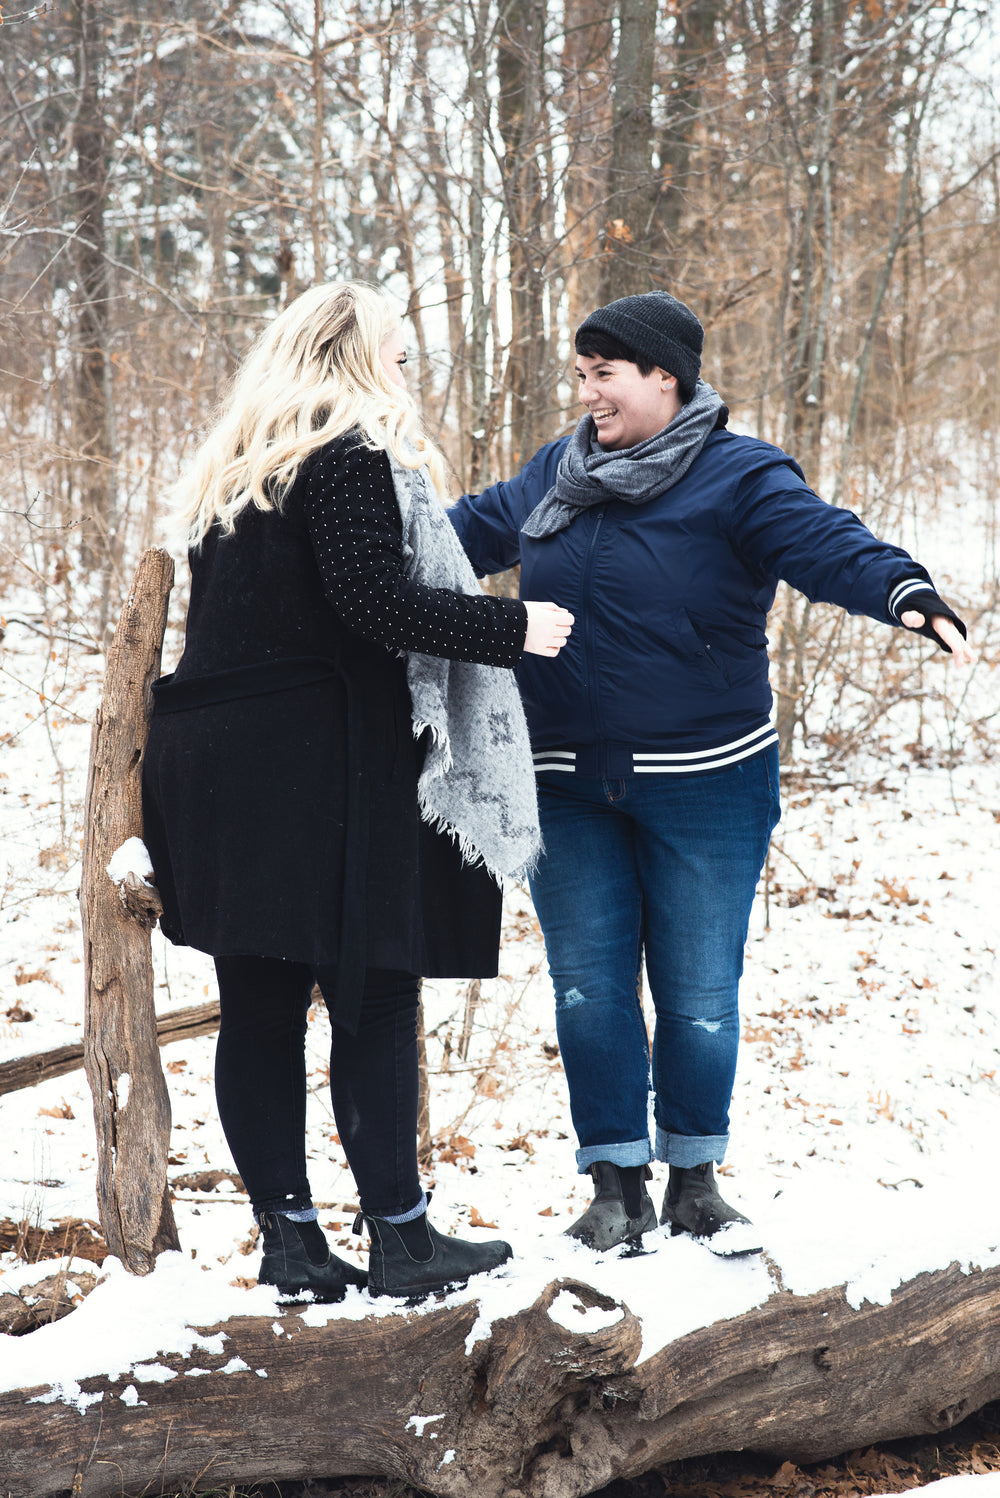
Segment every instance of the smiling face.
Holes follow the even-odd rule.
[[[380,347],[380,361],[389,381],[402,389],[406,388],[404,368],[406,362],[405,341],[401,328],[396,328],[386,338]]]
[[[579,398],[593,419],[599,443],[605,450],[618,450],[634,446],[656,435],[672,421],[682,407],[675,377],[658,368],[643,376],[635,363],[624,359],[610,359],[582,354],[577,356],[576,371],[579,381]]]

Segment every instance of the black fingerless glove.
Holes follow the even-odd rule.
[[[900,614],[912,610],[919,612],[924,615],[924,625],[911,631],[932,640],[947,653],[951,653],[950,648],[941,640],[932,627],[931,620],[932,616],[942,616],[953,622],[963,637],[967,638],[968,633],[966,625],[948,605],[930,587],[907,592],[898,605]],[[896,618],[895,608],[890,607]]]

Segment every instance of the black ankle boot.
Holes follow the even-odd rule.
[[[435,1292],[462,1286],[475,1274],[491,1271],[512,1258],[512,1248],[502,1240],[477,1243],[441,1235],[429,1222],[426,1213],[406,1223],[391,1223],[383,1218],[363,1215],[370,1234],[369,1271],[369,1291],[374,1296],[389,1295],[420,1299]],[[363,1214],[358,1213],[354,1230],[359,1231]]]
[[[622,1243],[636,1243],[643,1233],[656,1228],[655,1208],[645,1188],[645,1181],[651,1178],[652,1172],[648,1166],[620,1167],[608,1161],[596,1161],[588,1168],[597,1188],[594,1200],[582,1216],[565,1231],[565,1235],[574,1237],[596,1251],[606,1251]]]
[[[330,1303],[342,1300],[350,1286],[364,1288],[369,1280],[365,1272],[333,1254],[317,1221],[297,1222],[280,1213],[261,1211],[259,1219],[263,1240],[263,1256],[257,1284],[275,1286],[281,1295],[294,1296],[310,1292],[316,1301]]]
[[[719,1193],[714,1177],[713,1163],[709,1161],[690,1168],[682,1168],[672,1165],[669,1169],[669,1181],[660,1217],[660,1223],[670,1225],[672,1236],[686,1232],[696,1237],[709,1238],[735,1223],[750,1226],[749,1219],[725,1202]]]

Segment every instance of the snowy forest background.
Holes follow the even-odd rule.
[[[527,1303],[558,1273],[582,1275],[644,1313],[647,1350],[771,1294],[846,1283],[852,1304],[882,1298],[922,1268],[998,1262],[1000,1218],[977,1190],[1000,1099],[998,943],[997,495],[1000,472],[1000,7],[924,0],[568,0],[146,1],[60,0],[16,11],[4,0],[0,38],[0,613],[0,1061],[80,1039],[83,1003],[78,906],[86,758],[108,640],[140,551],[161,539],[168,490],[248,341],[271,315],[314,281],[352,276],[386,286],[407,316],[412,391],[453,467],[457,491],[502,477],[575,420],[570,331],[597,302],[660,286],[688,301],[707,326],[705,375],[732,408],[732,425],[786,446],[819,492],[914,551],[970,626],[981,660],[960,674],[927,642],[780,592],[770,623],[786,803],[751,926],[728,1192],[764,1226],[767,1262],[724,1271],[693,1244],[663,1239],[643,1260],[594,1264],[559,1234],[583,1206],[540,938],[527,891],[510,891],[499,980],[425,987],[430,1113],[424,1157],[441,1227],[510,1237],[518,1268],[496,1292],[496,1315]],[[210,1036],[164,1050],[174,1114],[171,1181],[184,1258],[129,1286],[114,1270],[76,1315],[0,1346],[0,1389],[88,1377],[185,1345],[182,1317],[275,1313],[256,1275],[250,1219],[213,1113]],[[30,1232],[95,1218],[93,1136],[86,1082],[80,1072],[1,1097],[0,1291],[31,1283]],[[325,1094],[325,1020],[310,1025],[310,1171],[327,1230],[347,1253],[353,1196]],[[211,998],[211,962],[154,939],[158,1011]],[[169,670],[180,649],[186,584],[179,568],[163,660]],[[657,1301],[663,1258],[677,1294]]]
[[[72,608],[100,638],[115,614],[137,553],[158,536],[164,496],[242,351],[266,318],[314,281],[352,276],[388,287],[406,311],[416,356],[411,386],[463,489],[503,476],[573,420],[569,333],[599,300],[664,285],[695,307],[707,327],[706,375],[731,406],[735,424],[787,447],[825,498],[855,507],[876,531],[919,541],[938,515],[961,532],[972,592],[959,599],[988,643],[997,529],[1000,138],[996,68],[999,19],[995,5],[918,0],[616,0],[384,0],[133,3],[60,0],[5,15],[0,40],[0,117],[7,146],[0,163],[1,450],[4,458],[3,579],[24,583],[30,562],[49,617]],[[782,596],[772,621],[785,760],[797,736],[822,735],[834,753],[879,731],[885,707],[914,684],[896,666],[891,638]],[[816,667],[827,684],[836,658],[836,691],[818,708]]]

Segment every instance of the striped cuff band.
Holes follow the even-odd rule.
[[[934,591],[925,579],[908,579],[898,584],[891,593],[888,600],[888,610],[898,621],[905,599],[913,593]]]

